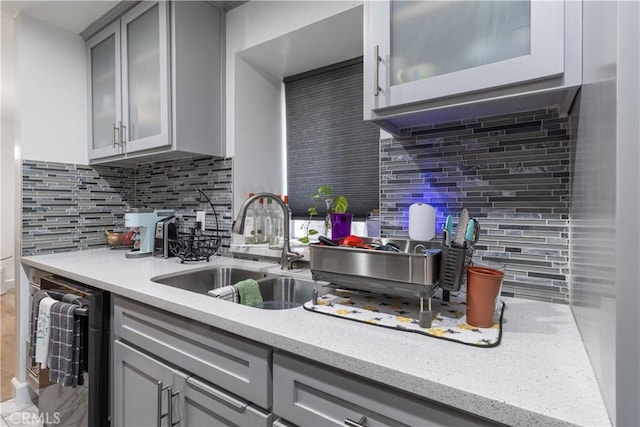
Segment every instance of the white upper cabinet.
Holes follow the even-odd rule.
[[[375,120],[394,134],[401,134],[403,128],[436,122],[446,117],[441,110],[453,106],[465,106],[470,115],[478,113],[477,102],[490,99],[579,85],[579,74],[571,75],[576,69],[566,63],[575,60],[574,55],[565,51],[573,46],[580,50],[580,7],[560,0],[541,1],[381,1],[365,1],[365,48],[364,118]],[[450,119],[465,115],[464,108],[458,108]]]
[[[164,158],[201,154],[222,156],[222,77],[221,48],[223,39],[220,9],[204,2],[141,2],[87,41],[89,72],[90,141],[89,158],[92,163],[129,163]]]

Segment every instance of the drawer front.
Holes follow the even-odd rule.
[[[184,387],[182,394],[184,413],[181,419],[185,426],[211,426],[218,425],[264,427],[271,426],[273,416],[248,402],[231,395],[222,390],[205,383],[193,377],[184,377]]]
[[[271,358],[272,351],[270,347],[238,338],[209,326],[141,304],[122,298],[115,298],[113,313],[114,338],[129,342],[193,375],[218,386],[265,409],[270,409],[272,403]]]
[[[273,357],[274,404],[273,411],[277,416],[301,426],[315,425],[356,426],[396,426],[400,425],[415,426],[461,426],[492,425],[486,421],[427,400],[423,400],[383,386],[361,380],[344,372],[320,365],[312,364],[282,353],[276,353]]]

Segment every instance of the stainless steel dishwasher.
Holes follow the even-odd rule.
[[[95,426],[109,426],[109,301],[110,293],[86,286],[80,283],[33,268],[29,276],[32,296],[40,289],[56,294],[70,294],[80,296],[88,301],[88,306],[76,310],[76,315],[83,319],[83,356],[84,361],[83,384],[73,388],[50,382],[48,369],[40,369],[39,364],[33,364],[30,356],[27,361],[27,376],[31,387],[38,395],[38,406],[44,425],[62,425],[66,427]]]

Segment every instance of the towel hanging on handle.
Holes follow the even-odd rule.
[[[75,388],[79,382],[79,377],[83,373],[79,370],[80,356],[80,348],[82,336],[81,326],[81,322],[77,322],[74,314],[77,307],[76,304],[61,302],[55,302],[51,308],[51,340],[49,374],[49,380],[62,385]]]
[[[49,295],[43,290],[39,290],[34,293],[32,298],[31,317],[31,329],[30,352],[31,364],[33,367],[36,363],[35,359],[36,355],[37,326],[40,302]]]
[[[234,286],[230,285],[210,290],[208,292],[209,295],[220,299],[229,301],[234,302],[239,302],[239,295],[237,290]]]
[[[237,289],[239,296],[239,300],[240,304],[251,306],[257,306],[263,303],[263,299],[260,290],[259,285],[256,280],[252,279],[247,279],[239,282],[233,285]]]
[[[56,300],[47,296],[40,301],[36,328],[37,330],[36,335],[36,339],[35,362],[39,363],[43,369],[48,367],[50,338],[51,336],[50,331],[51,321],[50,323],[51,307],[56,301]]]

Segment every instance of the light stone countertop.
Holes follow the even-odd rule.
[[[23,265],[38,268],[205,323],[252,340],[392,386],[423,397],[509,425],[574,425],[597,426],[611,425],[591,366],[569,306],[503,297],[506,304],[501,345],[494,348],[478,348],[416,334],[368,325],[312,313],[301,307],[277,311],[257,309],[227,302],[152,282],[152,277],[184,270],[215,266],[238,266],[282,275],[279,265],[216,256],[209,262],[182,264],[175,258],[165,260],[157,258],[125,259],[124,252],[105,249],[22,257]],[[310,270],[292,270],[285,274],[310,279]]]

